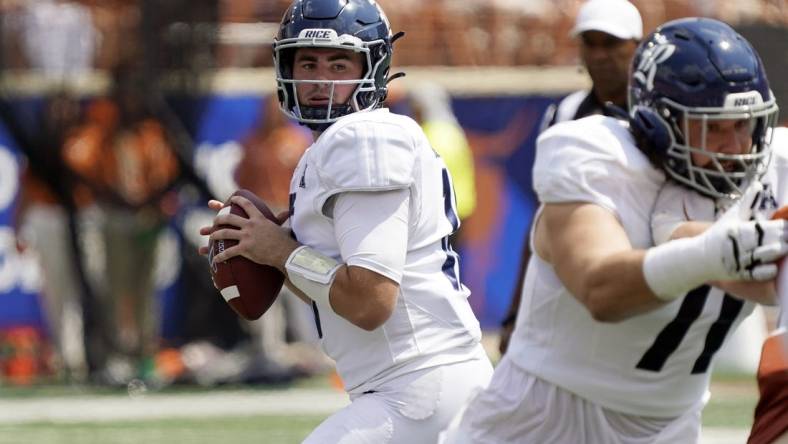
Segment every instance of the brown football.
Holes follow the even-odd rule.
[[[213,264],[212,258],[226,249],[237,244],[237,240],[218,240],[210,244],[209,261],[213,282],[224,298],[237,314],[247,320],[254,320],[260,318],[270,307],[276,299],[284,281],[284,275],[275,267],[259,264],[241,256],[236,256],[224,262]],[[282,224],[263,201],[253,193],[241,188],[232,194],[244,197],[251,201],[261,212],[265,217],[278,224]],[[228,205],[232,214],[248,217],[246,213],[239,205],[231,204],[227,201],[222,211],[227,211]],[[224,224],[221,228],[230,227]]]

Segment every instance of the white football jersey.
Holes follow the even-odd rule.
[[[405,265],[401,272],[400,291],[394,312],[382,327],[370,332],[357,327],[338,315],[327,305],[313,303],[315,321],[324,351],[336,361],[337,370],[349,392],[365,392],[388,380],[416,370],[442,364],[464,361],[476,356],[481,335],[480,328],[467,300],[470,292],[460,281],[458,257],[449,245],[448,236],[459,227],[450,176],[442,160],[432,149],[418,124],[410,118],[390,113],[386,108],[373,111],[353,113],[332,124],[304,154],[295,170],[291,185],[291,226],[299,242],[343,262],[334,232],[333,221],[321,211],[328,198],[339,193],[353,191],[385,191],[399,189],[410,189],[409,227]],[[387,270],[380,270],[380,274],[391,277]]]
[[[654,417],[675,417],[702,403],[707,392],[713,357],[736,326],[752,309],[752,305],[727,295],[718,289],[702,286],[658,309],[615,323],[596,322],[585,307],[572,296],[562,284],[551,265],[534,254],[529,263],[516,325],[508,353],[516,364],[534,375],[612,410],[635,415]],[[634,248],[645,249],[653,245],[650,224],[650,216],[658,194],[665,181],[664,173],[652,166],[644,154],[637,148],[625,122],[602,116],[591,117],[559,124],[547,130],[538,140],[533,176],[535,189],[542,203],[589,202],[610,210],[623,226]]]

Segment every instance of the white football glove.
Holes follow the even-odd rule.
[[[723,221],[714,225],[702,235],[711,266],[709,271],[711,280],[754,280],[761,281],[774,279],[777,274],[777,260],[788,254],[788,222],[784,220],[733,222]]]
[[[673,300],[699,285],[715,281],[764,281],[774,279],[777,274],[777,260],[788,254],[788,220],[740,221],[724,217],[698,236],[672,240],[648,249],[643,262],[644,277],[649,287],[656,296],[666,301]]]

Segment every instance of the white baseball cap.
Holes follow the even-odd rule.
[[[627,40],[633,39],[638,40],[642,38],[643,30],[642,19],[636,7],[629,0],[588,0],[582,5],[576,18],[575,26],[570,33],[574,37],[585,31],[600,31],[611,35],[620,39]]]

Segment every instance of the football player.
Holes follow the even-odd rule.
[[[605,104],[610,102],[620,107],[625,107],[627,100],[628,69],[636,48],[642,37],[642,19],[636,7],[629,0],[589,0],[580,8],[571,35],[578,39],[580,59],[592,82],[591,89],[577,91],[565,97],[559,102],[548,107],[542,119],[540,132],[559,122],[578,119],[596,114],[615,115]],[[499,349],[501,356],[506,352],[519,308],[526,267],[531,255],[530,242],[527,235],[522,248],[517,284],[510,297],[510,305],[504,318],[501,322]]]
[[[327,419],[305,439],[307,443],[433,443],[471,392],[488,384],[493,369],[480,344],[480,328],[467,300],[469,292],[460,279],[458,257],[447,240],[459,226],[451,178],[441,158],[431,148],[417,122],[381,107],[386,96],[394,40],[385,14],[373,0],[295,0],[285,13],[273,47],[281,111],[312,129],[316,140],[301,158],[291,182],[290,232],[264,219],[247,199],[233,198],[250,216],[249,220],[231,215],[217,215],[213,225],[230,224],[237,229],[202,229],[212,240],[237,239],[240,243],[215,256],[215,263],[240,254],[259,263],[274,266],[286,274],[288,285],[313,307],[316,329],[326,353],[334,360],[352,403]],[[213,200],[210,208],[219,209],[222,204]]]
[[[741,220],[736,207],[691,237],[675,238],[656,246],[652,238],[651,215],[660,190],[667,184],[681,183],[720,212],[762,174],[769,158],[769,141],[778,111],[759,58],[748,42],[728,26],[715,20],[691,18],[664,23],[638,46],[631,69],[628,122],[600,115],[556,125],[539,136],[533,181],[541,203],[531,239],[535,253],[529,263],[522,304],[509,350],[497,368],[490,386],[475,398],[444,436],[447,443],[503,443],[696,443],[700,440],[701,410],[707,400],[711,362],[733,328],[753,309],[753,301],[773,302],[777,260],[788,252],[788,229],[784,220]]]

